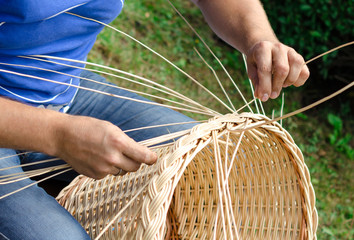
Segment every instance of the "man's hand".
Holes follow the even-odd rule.
[[[260,0],[192,0],[201,10],[206,20],[215,33],[226,42],[243,53],[247,56],[248,74],[255,88],[255,96],[263,101],[267,101],[270,98],[274,98],[278,97],[282,88],[292,85],[299,86],[303,84],[309,76],[309,71],[302,57],[293,49],[279,42],[269,22]]]
[[[0,147],[41,152],[61,158],[72,166],[77,172],[96,179],[102,178],[109,174],[115,175],[120,173],[120,169],[127,171],[136,171],[142,163],[153,164],[157,158],[156,154],[151,151],[147,148],[137,143],[126,135],[116,126],[108,122],[89,117],[75,116],[61,113],[46,109],[37,108],[0,97]]]
[[[283,87],[287,87],[293,85],[297,87],[303,85],[308,78],[310,73],[308,68],[305,64],[303,57],[293,49],[279,42],[261,41],[254,45],[246,54],[247,59],[248,75],[252,82],[255,88],[255,96],[263,101],[266,101],[270,98],[274,99],[278,97]]]
[[[57,142],[57,149],[55,155],[59,157],[71,165],[77,172],[96,179],[102,178],[109,174],[118,174],[120,169],[129,172],[138,170],[142,163],[151,164],[155,163],[157,158],[156,154],[151,151],[147,148],[137,143],[114,125],[108,122],[88,117],[74,116],[68,116],[67,122],[63,126],[59,132]]]

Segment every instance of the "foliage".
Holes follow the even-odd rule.
[[[318,239],[353,239],[354,233],[352,226],[354,222],[353,217],[354,209],[353,202],[354,180],[352,176],[354,169],[352,161],[343,149],[350,148],[350,142],[346,143],[340,142],[343,137],[343,132],[348,132],[353,121],[342,121],[340,113],[328,114],[325,110],[309,112],[305,115],[311,114],[309,118],[297,117],[286,120],[286,128],[290,131],[298,144],[304,155],[305,160],[311,175],[311,181],[314,187],[316,194],[316,206],[319,216],[319,225],[317,233]],[[327,116],[329,121],[320,121]],[[332,137],[334,142],[330,143]]]
[[[353,140],[345,136],[353,136],[353,113],[349,104],[338,103],[335,107],[326,105],[285,120],[283,125],[291,134],[302,151],[310,171],[317,198],[316,203],[319,215],[318,239],[354,239],[353,223],[354,181],[353,175],[354,169],[349,149],[353,144]],[[209,68],[205,66],[193,49],[195,47],[203,54],[207,62],[222,76],[218,63],[210,57],[206,49],[173,11],[165,0],[131,0],[125,2],[123,13],[111,24],[119,29],[130,34],[160,53],[207,86],[218,96],[222,94]],[[279,39],[299,50],[308,59],[342,43],[353,40],[353,1],[301,0],[296,1],[284,0],[262,0]],[[198,89],[172,67],[127,38],[106,29],[98,38],[97,43],[89,57],[90,61],[102,63],[146,77],[172,88],[202,103],[207,103],[210,108],[222,111],[222,106]],[[207,26],[198,9],[188,1],[172,1],[212,49],[226,67],[239,86],[242,92],[248,94],[248,84],[240,55],[230,47],[220,42]],[[295,90],[287,87],[284,114],[304,106],[302,102],[305,95],[302,88]],[[319,61],[322,65],[310,73],[313,77],[320,70],[323,76],[330,74],[325,67],[338,62],[338,57],[333,54]],[[243,105],[232,85],[226,85],[227,78],[221,78],[234,103]],[[268,103],[265,107],[268,114],[273,109],[279,109],[280,99]],[[321,89],[314,87],[310,95],[326,96]],[[311,82],[319,81],[311,77]],[[328,86],[325,84],[316,82],[321,86]],[[121,86],[127,83],[119,82]],[[281,113],[277,110],[275,116]]]
[[[330,144],[334,146],[337,151],[342,152],[347,155],[349,159],[353,160],[354,158],[354,150],[350,145],[350,144],[352,137],[350,133],[348,133],[343,136],[342,129],[343,131],[343,123],[340,117],[336,115],[330,113],[327,117],[328,121],[333,127],[333,132],[329,134],[329,136]]]
[[[283,42],[293,47],[303,55],[306,60],[337,46],[354,40],[354,1],[340,0],[300,0],[296,1],[290,0],[261,0],[265,8],[270,21],[279,39]],[[324,86],[323,81],[338,85],[338,78],[347,82],[350,81],[353,73],[352,68],[354,61],[353,55],[348,53],[349,49],[344,49],[337,52],[333,53],[322,58],[322,60],[310,64],[313,75],[308,88]]]
[[[119,29],[136,38],[161,54],[193,77],[223,100],[226,101],[219,87],[216,87],[216,81],[213,74],[196,52],[194,47],[214,69],[223,83],[237,108],[243,105],[242,101],[230,81],[225,75],[217,61],[213,58],[206,48],[185,23],[173,10],[166,0],[150,0],[142,1],[136,0],[134,1],[126,1],[122,14],[111,24]],[[145,49],[131,40],[106,28],[99,36],[93,50],[88,59],[99,63],[105,62],[113,67],[140,75],[162,84],[201,102],[210,102],[209,107],[224,113],[227,111],[216,101],[210,101],[210,96],[203,91],[189,79],[160,58]],[[241,88],[242,92],[250,94],[250,89],[239,84],[247,79],[242,59],[237,50],[219,42],[204,20],[198,8],[192,3],[188,1],[174,1],[173,3],[182,13],[200,34],[205,42],[211,47],[215,55],[219,57],[224,66],[229,70],[230,74]],[[122,86],[138,88],[136,86],[131,86],[124,82],[115,82]],[[200,120],[198,115],[187,114],[192,117]],[[155,92],[148,92],[155,95]]]

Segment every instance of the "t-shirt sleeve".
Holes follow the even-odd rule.
[[[61,13],[77,7],[82,5],[92,0],[0,0],[0,23],[28,23],[35,22],[47,19],[55,16]]]

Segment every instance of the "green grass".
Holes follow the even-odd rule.
[[[240,98],[229,81],[225,81],[226,77],[221,68],[204,47],[182,20],[175,14],[166,1],[131,1],[127,2],[123,12],[112,24],[121,30],[138,39],[151,48],[156,50],[179,67],[189,74],[226,101],[220,89],[216,85],[215,78],[210,70],[197,55],[193,48],[195,47],[218,73],[220,78],[224,80],[224,86],[232,97],[236,106],[241,107]],[[158,82],[201,102],[208,102],[209,107],[225,113],[228,111],[216,101],[211,99],[208,94],[186,77],[160,58],[128,38],[107,28],[99,37],[89,60],[111,66],[140,75]],[[188,9],[184,14],[189,19],[196,15],[200,16],[191,22],[200,32],[207,44],[213,46],[215,53],[229,70],[231,75],[238,82],[246,80],[245,72],[237,71],[243,67],[241,56],[237,51],[225,45],[215,45],[215,36],[201,17],[199,11],[189,1],[179,3],[178,9]],[[141,89],[125,82],[113,80],[119,85],[131,87]],[[156,92],[144,89],[145,92],[156,93]],[[245,87],[242,92],[248,92]],[[200,118],[193,114],[191,117]]]
[[[331,102],[289,119],[284,120],[283,125],[291,134],[303,152],[305,159],[310,171],[317,198],[316,204],[319,215],[318,239],[354,239],[353,220],[353,194],[354,190],[352,145],[353,125],[352,112],[347,100],[342,103],[337,98]],[[173,11],[165,0],[148,0],[146,1],[126,1],[123,13],[111,24],[133,36],[152,48],[156,50],[210,89],[214,93],[226,101],[209,68],[205,65],[192,48],[196,47],[209,64],[214,67],[236,107],[244,105],[233,86],[222,71],[216,60],[212,58],[206,49]],[[89,61],[110,66],[146,77],[171,88],[195,100],[221,112],[226,113],[226,109],[183,75],[161,59],[122,35],[107,29],[98,37],[97,43],[89,57]],[[204,21],[198,9],[188,1],[175,1],[178,7],[220,59],[249,100],[251,94],[241,57],[239,53],[219,40],[210,30]],[[294,89],[286,89],[285,107],[284,112],[290,112],[303,106],[302,101],[304,94],[302,88]],[[267,115],[270,117],[272,109],[276,109],[275,114],[280,115],[280,99],[265,104]],[[115,79],[110,79],[119,85],[139,89],[136,85]],[[156,94],[153,90],[142,89],[143,91]],[[205,119],[194,114],[190,114],[197,119]]]

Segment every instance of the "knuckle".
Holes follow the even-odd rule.
[[[290,47],[288,47],[288,51],[290,55],[296,55],[297,53],[295,49]]]
[[[262,41],[258,43],[258,47],[261,48],[265,48],[269,46],[269,42],[265,41]]]
[[[259,42],[261,43],[256,43],[258,44],[254,45],[254,51],[256,52],[263,48],[264,47],[264,43],[263,42]]]
[[[259,72],[264,73],[271,73],[272,71],[272,70],[271,66],[270,66],[263,64],[261,65],[260,65],[258,69],[259,69]]]
[[[284,49],[284,45],[282,43],[278,42],[276,43],[274,43],[275,48],[282,49]]]
[[[288,75],[289,71],[289,66],[285,64],[280,64],[276,66],[275,73],[281,77],[286,77]]]
[[[303,57],[294,50],[292,49],[293,50],[289,51],[289,59],[292,63],[297,64],[299,65],[304,63],[304,61]]]
[[[121,162],[119,152],[111,151],[113,152],[109,151],[105,153],[100,155],[98,160],[99,162],[97,165],[97,166],[99,170],[104,172],[109,171],[112,166],[114,167],[120,164]]]
[[[268,48],[269,45],[268,42],[264,41],[262,41],[258,43],[254,46],[254,51],[256,55],[257,55],[265,49]]]
[[[117,146],[118,149],[123,149],[127,147],[128,145],[127,141],[122,137],[121,136],[113,135],[111,141],[112,139],[113,144],[116,146]]]
[[[300,64],[299,65],[304,63],[304,60],[301,55],[298,54],[295,58],[294,61],[296,64]]]
[[[109,166],[113,166],[117,165],[117,161],[118,162],[116,158],[112,155],[107,155],[105,158],[106,165],[107,163]]]

